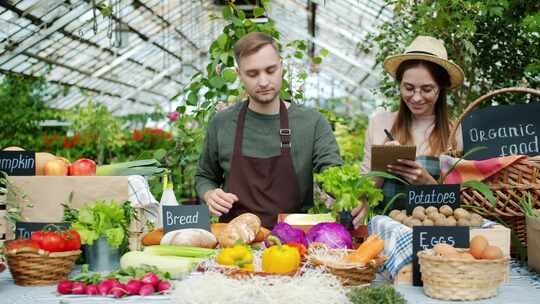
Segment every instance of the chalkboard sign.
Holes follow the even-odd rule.
[[[425,249],[430,249],[440,243],[445,243],[453,246],[456,248],[468,248],[470,235],[469,227],[452,227],[430,226],[413,226],[413,286],[422,286],[421,275],[418,260],[417,253]]]
[[[4,171],[6,173],[10,176],[32,176],[36,174],[35,171],[36,160],[35,159],[35,153],[27,151],[0,151],[0,171]]]
[[[32,233],[41,230],[48,225],[54,224],[55,225],[62,229],[68,229],[70,225],[67,223],[51,223],[31,222],[16,222],[15,235],[16,239],[30,239]],[[49,228],[46,230],[56,231],[56,227],[55,229],[52,225],[49,230]]]
[[[210,218],[207,204],[200,204],[202,205],[176,206],[163,206],[162,218],[164,233],[175,230],[189,228],[198,228],[210,231]]]
[[[481,160],[496,157],[521,154],[531,156],[540,155],[540,145],[539,141],[540,131],[540,103],[529,103],[531,104],[495,106],[474,111],[465,118],[462,125],[464,150],[466,152],[477,146],[483,146],[488,148],[469,154],[468,159]]]
[[[406,187],[407,203],[407,208],[408,214],[412,214],[412,210],[418,206],[426,207],[433,206],[438,208],[443,205],[449,205],[453,210],[459,208],[460,194],[460,184],[449,184],[447,185],[428,185],[408,186]]]

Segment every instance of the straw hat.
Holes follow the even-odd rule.
[[[407,60],[423,60],[432,62],[440,66],[446,70],[450,77],[450,89],[455,89],[462,85],[464,80],[464,74],[462,69],[456,64],[448,60],[447,52],[445,47],[443,41],[429,36],[419,36],[406,48],[405,53],[387,57],[385,60],[383,65],[385,70],[394,78],[396,77],[396,71],[401,63]]]

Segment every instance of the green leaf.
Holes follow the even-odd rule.
[[[492,205],[494,207],[496,207],[496,199],[489,187],[485,184],[479,181],[473,180],[469,181],[467,181],[462,184],[462,187],[468,188],[472,188],[476,190],[482,194]]]
[[[229,39],[228,36],[224,33],[223,33],[217,38],[217,42],[219,46],[223,49],[225,48],[227,43]]]
[[[178,107],[177,106],[176,111],[182,114],[184,114],[186,110],[186,106],[184,105]]]
[[[222,88],[225,84],[225,82],[222,77],[216,76],[214,77],[213,77],[208,81],[210,81],[210,85],[215,88],[218,89]]]
[[[153,158],[157,160],[161,160],[166,156],[167,152],[165,149],[156,149],[153,154]]]
[[[304,53],[299,51],[297,51],[294,53],[294,57],[300,59],[302,59],[304,57]]]
[[[314,64],[321,64],[322,62],[322,58],[318,56],[316,57],[314,57],[312,61],[313,61]]]
[[[281,90],[279,94],[280,98],[284,100],[291,100],[291,96],[290,93],[284,90]]]
[[[255,18],[257,18],[263,16],[265,13],[265,9],[261,7],[257,7],[253,9],[253,13]]]
[[[228,52],[224,52],[226,53],[223,53],[219,56],[220,60],[223,64],[227,66],[228,65],[228,61],[229,57],[230,57]]]
[[[232,16],[232,8],[229,6],[225,6],[222,12],[223,16],[224,19],[229,20]]]
[[[329,51],[327,49],[323,48],[320,52],[319,55],[320,57],[325,58],[327,55],[328,57]]]
[[[225,69],[223,72],[223,78],[226,82],[230,83],[234,83],[236,81],[237,77],[237,75],[234,69],[230,68],[229,69]]]
[[[197,96],[194,92],[190,92],[188,95],[187,102],[187,104],[192,106],[196,106],[197,104],[198,97]]]
[[[406,181],[396,176],[386,172],[380,171],[371,171],[367,173],[363,175],[363,176],[371,178],[376,177],[380,177],[386,179],[398,181],[402,183],[404,185],[408,185],[410,184]]]

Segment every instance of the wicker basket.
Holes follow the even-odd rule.
[[[494,260],[471,260],[438,256],[431,249],[418,252],[418,256],[424,291],[428,297],[444,300],[476,300],[494,297],[497,295],[497,289],[504,279],[507,274],[509,259],[505,258]],[[467,252],[467,249],[456,249],[460,252]]]
[[[512,229],[523,245],[526,246],[526,237],[525,220],[524,215],[520,207],[520,203],[528,192],[530,193],[535,204],[535,208],[540,208],[539,197],[540,199],[540,156],[527,157],[518,161],[483,181],[492,191],[496,198],[496,206],[494,206],[481,195],[481,193],[471,188],[461,189],[461,205],[474,207],[474,211],[488,218],[495,219],[499,218],[506,222]],[[506,88],[493,91],[480,97],[471,103],[460,116],[450,135],[451,141],[448,151],[451,155],[458,156],[456,136],[459,126],[468,115],[485,101],[499,94],[506,93],[526,93],[540,96],[540,91],[528,88]]]
[[[369,284],[375,279],[375,276],[381,266],[383,265],[387,258],[385,257],[379,256],[372,260],[366,265],[361,265],[342,262],[338,262],[344,257],[355,250],[319,248],[314,248],[310,246],[308,260],[314,266],[324,267],[329,272],[334,275],[339,279],[343,286],[357,286]]]
[[[67,278],[73,267],[77,258],[81,254],[81,250],[51,253],[41,250],[38,252],[6,252],[5,254],[9,268],[16,285],[27,286],[52,285]]]

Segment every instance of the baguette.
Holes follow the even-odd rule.
[[[201,229],[196,229],[190,228],[188,229],[183,229],[171,231],[165,234],[161,240],[160,244],[165,245],[188,246],[206,248],[214,248],[217,244],[217,240],[215,236],[211,233],[205,230]]]

